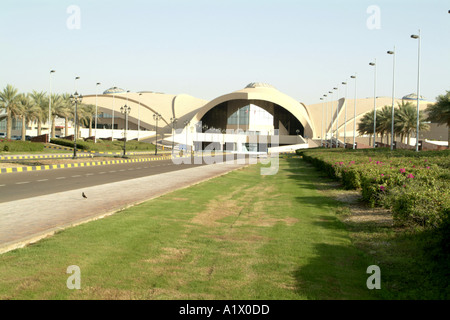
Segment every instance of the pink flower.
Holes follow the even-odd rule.
[[[399,171],[401,172],[399,173],[405,173],[406,171],[406,169],[405,168],[401,168]]]
[[[382,178],[384,175],[385,174],[381,174]]]
[[[430,169],[429,165],[428,167],[427,165],[426,169]]]
[[[407,178],[414,178],[414,175],[412,174],[408,174]]]
[[[380,190],[385,191],[385,187],[381,185],[380,184],[380,188],[379,186]]]

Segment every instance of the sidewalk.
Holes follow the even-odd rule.
[[[64,192],[4,203],[0,204],[0,254],[26,245],[53,234],[57,231],[72,226],[109,215],[120,210],[178,189],[187,187],[245,166],[245,164],[226,163],[228,164],[213,164],[141,178]],[[82,192],[86,193],[87,199],[82,198]]]

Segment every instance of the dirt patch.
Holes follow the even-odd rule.
[[[390,211],[384,208],[371,208],[362,201],[362,197],[359,190],[346,190],[342,189],[341,184],[332,180],[331,182],[322,182],[316,185],[319,191],[324,194],[335,199],[344,204],[348,207],[350,214],[345,215],[341,218],[344,222],[361,223],[372,223],[381,226],[393,226],[394,224],[392,214]]]

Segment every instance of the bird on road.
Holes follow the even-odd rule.
[[[84,193],[83,191],[82,194],[83,198],[86,198],[87,200],[87,197]]]

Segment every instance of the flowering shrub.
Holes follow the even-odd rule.
[[[383,206],[391,209],[394,219],[398,222],[424,226],[436,227],[443,223],[444,213],[450,209],[450,150],[417,152],[404,150],[398,150],[392,151],[384,149],[347,150],[337,149],[308,149],[300,152],[305,160],[310,162],[320,169],[326,172],[332,177],[340,180],[346,189],[359,189],[364,200],[372,206]]]

